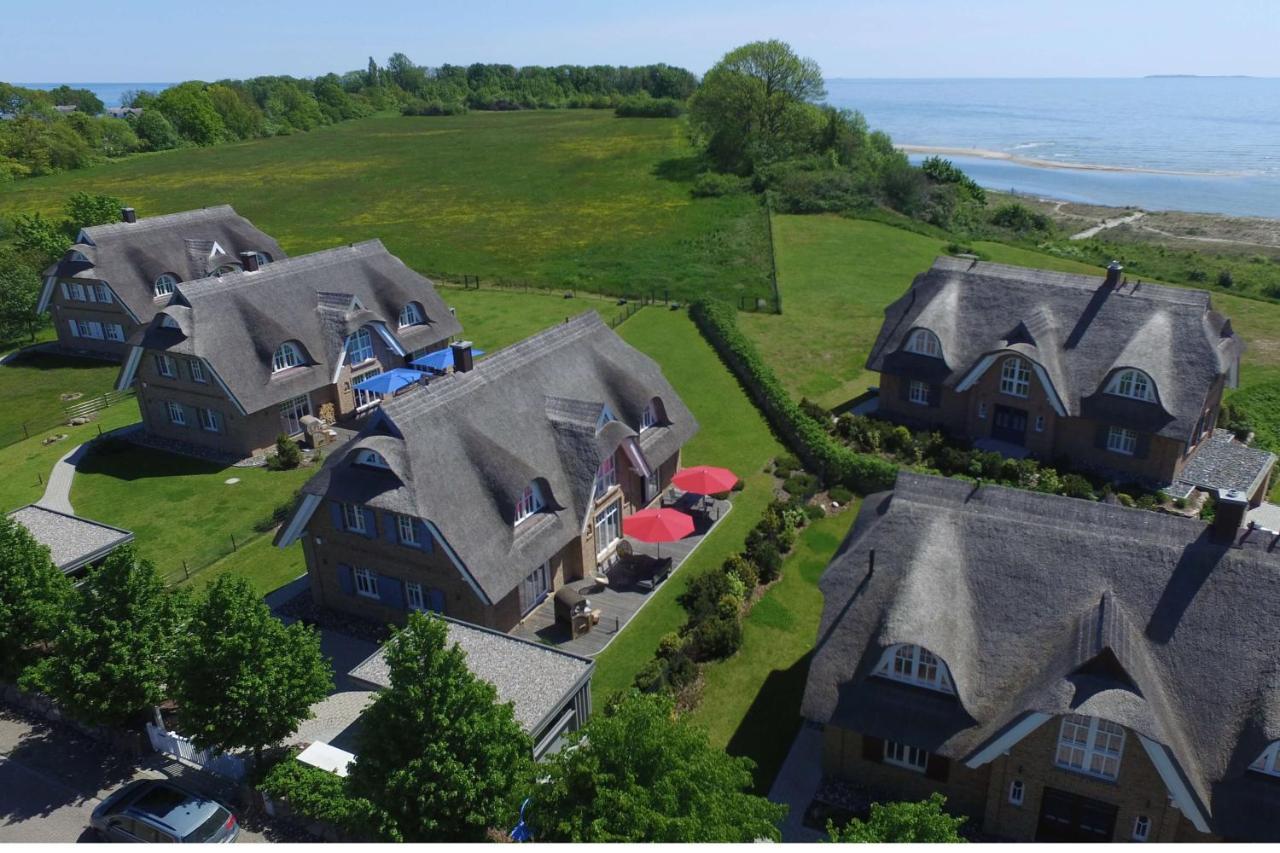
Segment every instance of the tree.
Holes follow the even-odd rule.
[[[449,646],[446,624],[438,618],[414,612],[406,625],[384,646],[391,684],[364,713],[355,764],[349,774],[351,794],[367,799],[388,815],[395,841],[483,841],[486,829],[510,822],[515,812],[514,794],[527,780],[533,746],[529,737],[517,724],[511,703],[500,704],[493,686],[475,677],[467,666],[465,654],[456,644]]]
[[[68,618],[54,642],[54,653],[27,671],[21,684],[48,694],[75,718],[92,725],[120,725],[163,699],[182,618],[180,601],[169,594],[151,562],[139,558],[131,544],[117,549],[98,567],[89,571],[77,592]]]
[[[53,89],[49,92],[49,96],[53,103],[60,105],[72,105],[76,107],[78,112],[90,117],[98,115],[104,111],[104,103],[89,89],[74,89],[64,84]]]
[[[134,130],[146,150],[155,151],[173,149],[181,143],[176,131],[164,114],[157,109],[147,107],[142,113],[132,120]]]
[[[73,588],[65,576],[52,562],[49,549],[35,540],[26,528],[8,516],[1,516],[0,521],[0,677],[13,680],[32,659],[34,647],[52,641],[64,619]]]
[[[750,43],[729,52],[706,75],[689,102],[690,124],[707,145],[708,152],[722,169],[746,172],[761,164],[789,156],[813,138],[821,128],[823,116],[813,103],[825,95],[821,71],[813,60],[798,57],[786,43],[776,40]]]
[[[47,265],[62,256],[71,244],[71,240],[59,224],[45,218],[37,211],[33,214],[20,214],[15,217],[13,223],[14,242],[19,250],[33,260],[38,265]]]
[[[197,145],[213,145],[228,136],[225,126],[204,84],[197,81],[189,81],[165,90],[157,97],[153,107],[163,113],[180,136]]]
[[[107,224],[119,221],[123,204],[122,200],[114,196],[103,194],[95,194],[79,191],[70,195],[64,205],[65,220],[63,224],[64,233],[74,239],[84,227]]]
[[[293,733],[300,722],[310,717],[310,706],[326,696],[332,685],[332,668],[321,652],[317,632],[299,621],[285,627],[243,577],[225,574],[214,581],[192,608],[188,631],[178,646],[171,693],[179,706],[179,720],[184,732],[200,746],[219,749],[250,748],[259,760],[262,749]]]
[[[945,797],[935,791],[927,801],[918,802],[872,803],[868,820],[853,819],[841,830],[829,821],[828,831],[831,842],[856,843],[949,843],[964,842],[958,831],[967,818],[953,816],[943,811]]]
[[[533,787],[527,820],[538,840],[600,843],[613,842],[749,842],[759,839],[780,840],[778,825],[788,809],[748,792],[752,784],[751,763],[747,758],[733,757],[711,746],[704,732],[675,716],[672,698],[633,692],[584,725],[573,746],[559,752],[538,769],[545,778]]]
[[[0,249],[0,340],[11,341],[30,333],[39,316],[35,310],[42,287],[40,271],[28,263],[12,249]]]

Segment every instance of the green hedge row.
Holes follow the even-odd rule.
[[[753,344],[739,329],[735,310],[727,304],[714,299],[699,299],[690,306],[690,313],[698,327],[755,402],[779,437],[804,463],[806,467],[820,475],[827,485],[843,485],[863,495],[892,487],[897,471],[896,465],[881,458],[853,451],[832,437],[822,425],[806,414],[791,397],[773,371],[766,365]]]

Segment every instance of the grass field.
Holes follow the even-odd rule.
[[[618,119],[605,110],[477,112],[463,116],[424,118],[380,116],[322,128],[305,134],[145,155],[74,172],[8,183],[0,188],[0,217],[35,210],[57,215],[71,191],[105,192],[123,198],[144,216],[229,202],[294,255],[376,236],[413,268],[428,273],[473,274],[627,295],[670,290],[672,298],[687,299],[709,289],[727,297],[769,295],[767,235],[762,208],[751,195],[694,200],[690,194],[693,149],[679,119]]]
[[[119,365],[93,360],[33,352],[0,366],[0,398],[6,402],[0,410],[0,446],[58,425],[65,419],[65,407],[72,403],[61,399],[61,394],[82,394],[81,400],[96,396],[112,389],[120,369]],[[131,400],[128,404],[137,410]]]

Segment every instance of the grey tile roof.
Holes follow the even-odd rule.
[[[133,532],[33,504],[22,507],[9,513],[9,517],[26,527],[36,540],[49,548],[54,563],[61,571],[69,573],[100,557],[104,556],[116,547],[133,540]]]
[[[852,530],[823,576],[824,611],[801,710],[806,717],[905,742],[956,759],[966,759],[1029,710],[1053,715],[1075,712],[1114,720],[1168,747],[1217,831],[1231,837],[1280,840],[1280,828],[1271,817],[1280,806],[1280,785],[1245,768],[1280,734],[1280,625],[1274,614],[1280,595],[1280,552],[1274,536],[1251,530],[1230,547],[1214,541],[1201,521],[1124,507],[903,472],[892,491],[867,497]],[[958,700],[891,683],[870,675],[885,648],[899,643],[919,644],[940,656],[950,669]],[[1241,802],[1270,804],[1251,813]]]
[[[479,360],[472,371],[448,375],[388,400],[343,452],[334,452],[302,491],[432,520],[490,601],[498,601],[534,569],[580,535],[590,510],[595,474],[602,460],[637,432],[643,410],[654,397],[660,400],[666,416],[639,437],[640,450],[652,469],[670,457],[699,429],[695,419],[653,360],[628,345],[591,311]],[[537,480],[547,506],[539,515],[514,525],[515,506],[525,487]],[[388,462],[391,471],[377,471],[352,464],[360,448],[376,449]],[[617,419],[596,430],[599,413],[605,405]]]
[[[1275,454],[1265,450],[1248,446],[1236,440],[1232,432],[1217,428],[1208,439],[1199,445],[1178,475],[1178,481],[1204,490],[1231,489],[1251,494],[1277,461]]]
[[[929,270],[916,277],[907,293],[885,309],[885,320],[868,360],[867,369],[894,374],[909,374],[953,388],[984,355],[1004,350],[1015,351],[1042,365],[1062,398],[1067,414],[1123,423],[1148,432],[1184,440],[1194,431],[1211,384],[1237,364],[1244,345],[1232,332],[1229,322],[1211,309],[1209,295],[1203,291],[1126,281],[1114,289],[1103,288],[1104,277],[1062,273],[940,256]],[[1101,393],[1110,374],[1123,367],[1140,368],[1154,379],[1159,399],[1157,405],[1128,400]],[[940,360],[902,352],[909,332],[918,327],[930,328],[940,339],[944,359]]]
[[[231,272],[218,278],[179,284],[171,303],[162,310],[179,324],[179,330],[163,327],[159,317],[130,340],[147,348],[198,356],[206,359],[249,413],[331,384],[336,359],[341,355],[345,336],[367,322],[382,321],[408,352],[443,342],[462,328],[431,283],[388,252],[380,241],[372,240],[270,263],[256,272]],[[273,352],[286,340],[300,343],[308,364],[272,374]],[[411,301],[420,303],[425,323],[397,329],[400,310]]]
[[[516,721],[531,735],[578,690],[595,665],[591,660],[497,632],[446,618],[449,642],[460,647],[466,656],[468,667],[475,676],[495,686],[500,703],[513,702]],[[384,646],[348,673],[349,677],[381,689],[389,687],[390,681]]]
[[[185,281],[200,278],[222,264],[239,264],[239,251],[266,252],[275,262],[284,259],[286,254],[276,241],[239,214],[228,204],[212,207],[160,216],[142,218],[133,223],[122,222],[83,228],[83,233],[91,242],[74,244],[65,258],[51,267],[45,275],[107,281],[118,298],[125,303],[143,323],[148,322],[164,303],[154,297],[154,279],[167,272]],[[211,263],[206,256],[215,241],[226,252]],[[204,254],[194,260],[192,254],[196,246],[204,246]],[[88,261],[69,260],[73,252],[84,254]]]

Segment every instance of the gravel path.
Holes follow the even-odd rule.
[[[1105,230],[1138,220],[1146,215],[1144,211],[1138,211],[1126,216],[1105,220],[1101,223],[1072,235],[1069,239],[1074,240],[1082,240],[1090,238]]]

